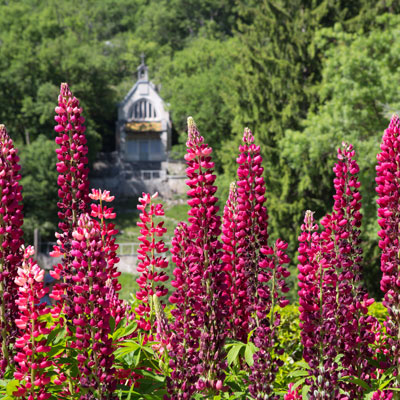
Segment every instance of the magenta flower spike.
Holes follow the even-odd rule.
[[[155,218],[164,216],[164,211],[161,203],[157,204],[152,202],[158,195],[157,193],[152,196],[144,193],[139,201],[137,208],[141,211],[140,220],[137,224],[140,228],[140,232],[141,236],[138,238],[141,243],[138,252],[138,261],[137,271],[141,274],[137,280],[140,290],[135,294],[140,303],[136,310],[140,318],[137,325],[151,335],[156,333],[156,318],[155,307],[153,299],[154,295],[160,298],[168,294],[168,289],[165,288],[164,284],[168,279],[168,275],[164,272],[168,265],[168,261],[164,255],[168,250],[163,240],[156,240],[161,237],[166,233],[166,228],[163,227],[164,221],[155,223]]]
[[[286,395],[285,393],[284,400],[302,400],[302,396],[299,392],[301,388],[299,387],[293,389],[293,383],[290,383],[288,386],[288,391]]]
[[[391,349],[390,359],[393,360],[393,365],[396,369],[397,383],[397,387],[400,387],[400,256],[400,245],[399,241],[400,235],[400,211],[399,207],[400,199],[400,191],[399,187],[400,169],[399,165],[400,153],[399,145],[400,141],[400,121],[398,115],[393,115],[389,125],[385,131],[382,140],[381,147],[381,151],[377,156],[378,164],[376,168],[377,172],[376,182],[377,186],[376,190],[379,197],[377,201],[378,205],[378,214],[379,218],[378,222],[381,228],[378,234],[380,238],[379,245],[381,249],[381,265],[382,277],[380,286],[384,294],[384,298],[383,303],[388,311],[388,319],[385,324],[388,336],[389,349]]]
[[[330,233],[334,246],[331,254],[327,260],[335,267],[338,275],[337,290],[338,307],[336,319],[338,352],[344,356],[340,359],[344,370],[340,371],[341,376],[354,376],[368,382],[370,375],[375,369],[367,360],[373,356],[370,344],[374,342],[374,336],[372,332],[372,326],[376,321],[374,317],[367,315],[369,306],[375,301],[369,297],[361,284],[362,270],[361,264],[363,259],[360,239],[362,216],[360,212],[361,206],[361,195],[359,191],[360,185],[358,178],[359,167],[355,159],[355,152],[352,145],[344,143],[338,150],[338,161],[333,169],[335,173],[334,185],[335,189],[333,212],[330,219],[324,219],[325,231]],[[340,385],[352,399],[363,398],[363,389],[358,385],[349,383]]]
[[[19,311],[19,316],[15,321],[19,331],[18,337],[15,343],[17,352],[14,358],[15,362],[15,367],[14,378],[20,382],[14,395],[23,400],[39,399],[44,400],[51,397],[51,393],[46,390],[51,380],[50,369],[54,364],[48,356],[51,347],[46,345],[47,335],[51,332],[52,328],[47,328],[47,320],[41,320],[40,317],[50,312],[45,303],[40,304],[40,300],[47,292],[43,285],[44,272],[31,257],[35,254],[33,247],[29,246],[25,250],[22,266],[18,268],[18,274],[14,281],[19,288],[18,291],[19,296],[16,301]]]
[[[245,342],[249,333],[250,305],[250,299],[247,291],[248,287],[245,260],[240,256],[239,251],[243,254],[243,248],[239,245],[245,240],[246,232],[243,228],[247,226],[240,217],[244,218],[239,211],[237,187],[235,183],[231,183],[228,200],[224,208],[221,239],[223,243],[223,254],[222,259],[227,280],[227,284],[230,288],[231,295],[229,312],[230,318],[229,336],[234,339]]]
[[[386,391],[382,390],[378,390],[373,393],[371,400],[392,400],[394,395],[393,391],[388,390]]]
[[[194,122],[193,118],[189,117],[186,161],[188,166],[186,170],[189,200],[188,225],[180,225],[175,232],[172,249],[173,259],[178,265],[174,272],[175,278],[172,284],[176,289],[169,300],[177,305],[174,314],[175,320],[171,327],[171,366],[173,370],[169,384],[169,389],[173,399],[189,399],[197,376],[194,390],[215,392],[221,390],[224,377],[223,370],[226,364],[223,348],[227,329],[227,307],[229,300],[227,292],[226,280],[221,261],[221,244],[218,238],[221,232],[221,219],[217,214],[218,210],[216,192],[217,188],[214,184],[216,177],[213,173],[214,164],[211,158],[212,149],[205,143]],[[193,374],[188,380],[188,367]]]
[[[170,350],[169,352],[171,372],[171,376],[167,378],[168,390],[171,395],[170,400],[177,400],[190,399],[197,389],[196,385],[203,370],[199,356],[199,339],[201,335],[201,326],[192,308],[192,297],[201,293],[198,287],[201,279],[198,275],[192,275],[190,261],[192,257],[189,252],[192,248],[187,225],[182,222],[176,227],[172,241],[172,261],[177,265],[173,273],[175,278],[171,283],[175,289],[170,298],[170,302],[176,306],[170,311],[174,319],[170,324],[169,336]]]
[[[62,253],[66,253],[69,249],[69,242],[71,238],[72,230],[76,228],[79,217],[81,214],[89,211],[89,186],[88,175],[89,171],[87,167],[88,160],[87,155],[88,151],[85,133],[86,128],[83,124],[85,119],[82,115],[82,108],[79,107],[79,100],[73,96],[67,83],[62,83],[58,100],[58,105],[55,109],[56,114],[55,119],[57,123],[54,129],[59,135],[55,140],[59,147],[56,151],[58,159],[57,170],[59,173],[58,181],[59,189],[58,193],[60,200],[58,203],[59,211],[58,215],[60,219],[59,226],[62,232],[57,234],[58,250]]]
[[[326,261],[325,253],[331,251],[333,244],[328,237],[326,241],[324,233],[318,235],[318,224],[314,221],[313,214],[309,209],[305,214],[304,223],[301,227],[301,233],[299,237],[298,275],[299,285],[299,302],[301,337],[301,341],[303,345],[303,357],[310,367],[309,374],[315,378],[306,383],[311,385],[309,393],[311,400],[335,399],[338,393],[337,381],[338,379],[337,368],[334,361],[337,355],[336,336],[336,318],[337,310],[336,295],[337,275],[335,269]],[[332,397],[327,397],[327,392]]]
[[[369,345],[375,340],[372,328],[376,318],[367,315],[369,305],[373,302],[361,285],[361,272],[362,252],[360,247],[361,207],[360,183],[358,177],[359,168],[354,158],[355,154],[352,145],[343,144],[338,151],[338,161],[333,169],[336,175],[334,182],[335,191],[333,213],[327,215],[321,220],[324,230],[318,235],[318,225],[314,223],[312,212],[307,210],[299,241],[299,271],[301,336],[304,348],[303,355],[310,367],[310,373],[315,379],[311,382],[310,399],[319,399],[336,398],[340,390],[352,399],[363,399],[363,390],[361,386],[339,379],[348,376],[354,376],[367,382],[375,368],[368,363],[368,358],[373,356]],[[342,367],[339,371],[336,359],[339,355]]]
[[[237,159],[238,167],[238,183],[232,189],[225,208],[222,237],[224,253],[222,259],[231,285],[230,292],[231,296],[230,303],[232,315],[231,320],[231,336],[247,342],[248,334],[253,331],[251,339],[259,349],[254,355],[254,363],[251,367],[249,391],[255,398],[274,398],[272,384],[281,362],[277,357],[273,357],[272,354],[281,354],[276,338],[277,329],[281,318],[275,306],[285,307],[288,303],[284,295],[289,289],[284,280],[290,275],[285,265],[290,262],[285,252],[287,244],[278,239],[272,248],[268,244],[268,214],[265,205],[266,199],[265,194],[266,188],[263,176],[262,158],[260,154],[260,146],[254,145],[254,138],[250,130],[245,128],[243,138],[243,143],[239,148],[240,153]]]
[[[102,203],[107,202],[112,202],[115,197],[110,195],[110,192],[106,190],[102,191],[99,189],[93,189],[89,196],[93,201],[99,201],[99,204],[91,204],[91,217],[98,218],[101,230],[101,235],[103,248],[107,264],[106,270],[107,276],[107,280],[106,284],[109,289],[109,293],[107,295],[107,299],[109,302],[111,314],[115,321],[115,326],[126,316],[128,305],[123,300],[119,299],[118,293],[121,289],[121,285],[118,281],[118,277],[122,274],[117,268],[117,265],[120,260],[116,253],[118,249],[119,245],[115,243],[118,232],[115,228],[115,224],[106,222],[107,219],[113,219],[117,216],[112,207],[108,208]]]
[[[21,266],[23,255],[20,248],[23,243],[22,237],[23,233],[21,227],[23,223],[22,202],[22,188],[18,181],[21,179],[20,171],[19,158],[13,144],[4,125],[0,125],[0,192],[1,196],[0,205],[0,305],[0,330],[1,334],[0,339],[1,344],[0,375],[2,377],[8,365],[13,362],[14,346],[13,346],[17,330],[15,323],[18,313],[18,308],[15,302],[18,295],[18,288],[14,281],[17,276],[17,269]]]
[[[79,370],[79,384],[97,394],[99,399],[106,399],[116,388],[115,368],[113,366],[115,347],[110,336],[110,319],[112,315],[110,307],[110,288],[107,282],[109,278],[107,267],[107,258],[103,246],[101,225],[87,214],[83,214],[79,217],[77,228],[72,232],[71,253],[73,260],[72,264],[76,272],[72,278],[74,284],[74,293],[70,302],[65,302],[64,307],[67,319],[72,321],[72,325],[67,325],[67,330],[70,336],[70,347],[77,350],[78,354],[77,358]]]

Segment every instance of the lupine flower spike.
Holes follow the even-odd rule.
[[[119,299],[118,293],[121,288],[121,284],[118,282],[118,278],[122,273],[116,269],[119,259],[116,252],[117,252],[119,245],[115,243],[118,232],[115,228],[115,224],[106,222],[107,219],[113,219],[117,216],[112,208],[107,208],[102,202],[112,202],[115,197],[110,195],[109,191],[104,191],[93,189],[89,196],[93,201],[99,201],[99,204],[91,204],[91,211],[90,215],[94,218],[98,218],[100,223],[102,243],[107,263],[106,271],[107,275],[107,286],[110,289],[107,298],[110,303],[110,310],[115,321],[116,326],[126,314],[128,305]]]
[[[108,399],[110,395],[116,388],[115,370],[113,366],[114,357],[113,353],[115,349],[110,336],[110,319],[112,315],[108,297],[110,289],[107,284],[108,276],[106,255],[103,246],[100,224],[87,214],[82,214],[79,219],[77,228],[72,232],[71,254],[74,258],[73,263],[76,273],[72,278],[75,284],[72,302],[65,304],[65,312],[68,320],[72,320],[73,325],[68,328],[71,338],[70,346],[78,352],[77,360],[80,373],[78,377],[80,385],[90,389],[98,395],[98,399]]]
[[[333,169],[336,176],[334,180],[335,192],[333,213],[327,215],[320,221],[324,228],[320,236],[317,232],[319,226],[314,223],[312,212],[307,210],[299,241],[299,276],[300,316],[302,332],[302,341],[304,348],[303,356],[310,366],[310,374],[315,378],[311,381],[310,400],[336,399],[340,391],[353,399],[361,399],[363,395],[361,386],[338,379],[348,376],[355,376],[359,379],[368,380],[374,369],[366,360],[372,356],[370,345],[375,339],[372,329],[375,319],[367,314],[369,305],[373,302],[360,285],[362,255],[359,236],[362,216],[360,212],[361,205],[360,184],[357,176],[359,169],[354,157],[355,153],[352,146],[344,143],[338,151],[338,161]],[[342,367],[339,372],[336,358],[340,354]]]
[[[52,347],[46,345],[47,336],[53,328],[46,327],[47,321],[40,317],[50,312],[45,303],[40,304],[40,300],[48,290],[43,287],[44,270],[40,269],[32,258],[34,251],[33,247],[29,246],[25,249],[23,264],[18,269],[18,275],[15,281],[19,288],[19,296],[16,302],[19,309],[19,316],[15,322],[19,329],[19,334],[15,344],[17,351],[15,358],[16,366],[14,374],[15,379],[19,381],[19,385],[13,395],[24,400],[44,400],[51,397],[51,393],[46,389],[51,380],[51,375],[49,370],[52,366],[52,360],[47,356]]]
[[[188,226],[182,222],[175,229],[171,247],[172,260],[176,265],[174,272],[175,279],[170,283],[175,289],[170,298],[170,302],[176,306],[170,311],[174,319],[171,323],[169,340],[171,349],[169,353],[171,372],[171,376],[167,379],[168,387],[168,391],[171,395],[170,400],[176,400],[190,399],[196,390],[196,384],[202,371],[201,367],[201,363],[198,352],[200,331],[195,315],[192,311],[192,297],[199,292],[198,287],[199,277],[192,275],[190,268],[190,261],[192,257],[189,252],[192,245],[189,237]]]
[[[18,313],[18,308],[15,302],[18,295],[18,288],[15,282],[18,267],[22,265],[23,253],[19,250],[23,242],[22,236],[23,234],[21,227],[23,223],[21,185],[18,183],[21,177],[20,172],[19,157],[11,139],[8,134],[4,125],[0,125],[0,245],[0,330],[1,334],[0,339],[1,346],[0,369],[0,377],[2,377],[8,365],[13,363],[14,346],[13,345],[17,333],[15,323]]]
[[[290,383],[288,386],[288,393],[284,395],[284,400],[301,400],[303,399],[301,393],[299,393],[300,391],[300,387],[293,389],[293,383]]]
[[[371,328],[376,319],[367,315],[369,305],[375,301],[369,298],[367,293],[361,285],[362,261],[362,253],[360,235],[362,216],[360,212],[361,206],[361,195],[359,191],[360,183],[358,179],[359,168],[355,158],[355,152],[352,145],[344,143],[338,150],[338,161],[333,169],[335,173],[334,185],[335,189],[333,213],[325,217],[321,222],[325,228],[324,234],[328,236],[333,244],[331,252],[325,255],[326,261],[336,269],[338,279],[336,288],[338,309],[335,322],[337,327],[337,351],[342,354],[341,363],[343,368],[340,372],[341,377],[346,376],[354,376],[368,382],[370,376],[375,368],[368,363],[367,359],[373,356],[370,346],[375,338]],[[363,399],[363,389],[358,385],[350,383],[340,383],[341,388],[353,399]]]
[[[377,201],[379,207],[378,212],[379,219],[378,222],[381,228],[378,234],[380,238],[379,245],[381,249],[381,268],[382,272],[381,289],[384,294],[384,298],[383,303],[387,309],[389,314],[388,319],[385,324],[388,336],[389,349],[391,350],[390,357],[396,370],[395,372],[397,383],[397,387],[400,387],[400,241],[400,211],[399,207],[400,197],[400,184],[399,186],[400,172],[399,162],[400,158],[400,121],[398,116],[394,115],[391,120],[389,126],[385,131],[380,148],[381,152],[377,156],[378,164],[376,168],[377,172],[377,176],[376,180],[377,186],[376,190],[379,197]]]
[[[59,225],[60,232],[56,233],[57,243],[51,255],[56,256],[62,256],[62,263],[58,264],[51,273],[53,277],[59,281],[54,287],[51,295],[57,302],[52,311],[53,316],[62,315],[64,303],[68,303],[69,310],[74,310],[73,298],[76,294],[74,288],[77,270],[72,264],[74,258],[71,252],[72,232],[77,228],[80,215],[89,211],[89,186],[87,165],[88,161],[87,155],[88,151],[85,133],[84,118],[82,114],[82,109],[79,105],[79,100],[72,95],[67,83],[62,83],[58,100],[58,105],[55,109],[56,114],[54,118],[57,124],[54,129],[58,134],[55,140],[59,147],[55,150],[58,158],[57,169],[59,174],[57,182],[59,186],[58,195],[60,199],[57,204],[59,209],[58,215],[60,220]],[[70,312],[70,318],[67,322],[70,326],[74,317]],[[63,324],[63,317],[58,321]]]
[[[299,302],[301,337],[301,341],[304,347],[303,356],[310,368],[309,373],[315,379],[309,379],[306,383],[310,385],[309,397],[313,400],[335,399],[338,393],[337,383],[338,379],[337,369],[334,361],[337,355],[337,349],[334,342],[336,334],[336,315],[337,311],[336,294],[337,275],[335,269],[325,261],[325,253],[332,251],[332,241],[325,242],[318,233],[318,224],[314,221],[313,212],[309,210],[305,213],[304,223],[301,227],[301,233],[299,237],[298,275],[299,285]]]
[[[227,283],[230,288],[231,296],[229,314],[231,318],[229,332],[231,338],[245,342],[249,333],[250,305],[250,300],[248,292],[247,294],[248,283],[246,275],[246,265],[243,255],[247,255],[244,246],[244,242],[248,245],[245,228],[248,224],[243,219],[243,205],[239,212],[238,195],[236,183],[231,183],[229,195],[224,211],[222,229],[223,254],[222,259],[228,281]]]
[[[219,237],[221,222],[218,212],[215,181],[216,177],[213,173],[214,164],[210,156],[212,149],[205,143],[192,118],[188,117],[188,127],[187,153],[185,156],[188,166],[186,170],[189,189],[189,225],[180,225],[175,232],[176,237],[173,241],[172,251],[177,267],[174,272],[175,279],[172,283],[176,289],[169,301],[176,303],[175,320],[171,328],[171,345],[172,349],[171,366],[173,370],[169,384],[169,389],[173,399],[188,399],[193,391],[193,382],[196,378],[195,390],[216,392],[222,389],[223,372],[225,365],[223,346],[225,340],[228,320],[227,313],[228,298],[225,275],[222,269]],[[189,378],[188,366],[193,375]]]
[[[156,333],[155,314],[155,307],[153,303],[153,294],[160,298],[166,295],[168,291],[163,284],[169,279],[165,272],[168,262],[166,257],[162,255],[168,251],[163,240],[157,240],[157,237],[162,237],[166,232],[166,228],[163,227],[164,222],[160,222],[156,223],[155,219],[164,215],[163,207],[161,203],[156,204],[152,201],[159,195],[157,193],[152,196],[144,193],[139,201],[137,208],[141,211],[140,220],[137,224],[140,228],[141,236],[138,238],[141,242],[138,252],[138,262],[137,271],[141,274],[137,280],[141,289],[135,294],[140,303],[136,310],[140,317],[139,321],[139,327],[150,333]]]
[[[58,251],[65,254],[69,249],[72,230],[76,228],[80,214],[88,212],[89,202],[89,191],[88,170],[87,166],[88,160],[87,155],[88,151],[85,133],[86,128],[83,124],[85,119],[82,115],[82,109],[79,105],[79,100],[72,95],[67,83],[62,83],[58,100],[58,105],[55,109],[56,114],[55,119],[57,123],[54,129],[59,134],[55,140],[59,147],[56,151],[58,159],[57,170],[59,173],[58,181],[59,189],[58,193],[60,200],[58,203],[59,210],[58,215],[60,219],[59,226],[62,232],[57,234]],[[64,265],[68,266],[69,260],[65,260]],[[70,271],[65,271],[66,274]]]
[[[260,154],[260,147],[254,144],[254,138],[250,130],[246,127],[243,137],[243,143],[239,148],[240,153],[237,160],[238,166],[236,230],[237,245],[236,250],[238,258],[236,268],[239,272],[238,279],[242,287],[239,293],[242,304],[248,308],[244,313],[244,317],[248,316],[242,327],[247,326],[247,333],[254,331],[252,340],[259,350],[254,354],[254,363],[251,367],[249,391],[256,399],[268,399],[279,398],[273,395],[272,383],[281,363],[280,358],[273,358],[272,354],[283,354],[278,345],[276,335],[280,320],[280,316],[276,306],[285,307],[288,303],[283,294],[289,290],[285,280],[290,274],[285,265],[290,261],[285,252],[287,244],[278,239],[272,248],[268,244],[268,216],[265,204],[266,199],[265,195],[266,189],[263,175],[262,158]],[[228,231],[225,236],[228,237]]]

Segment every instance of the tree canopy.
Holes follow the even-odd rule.
[[[262,148],[267,182],[271,233],[289,241],[293,267],[296,263],[295,252],[300,223],[305,209],[314,209],[319,217],[331,209],[332,170],[336,149],[343,139],[352,142],[359,156],[364,199],[365,236],[370,244],[364,246],[371,280],[378,269],[373,176],[378,144],[391,112],[399,110],[398,78],[398,2],[385,0],[336,1],[332,0],[184,0],[72,0],[68,2],[25,0],[0,3],[0,118],[21,150],[26,203],[27,228],[39,224],[48,238],[56,214],[51,205],[56,192],[56,183],[50,171],[55,160],[52,154],[54,107],[61,81],[68,82],[84,108],[91,161],[99,150],[114,151],[114,132],[117,102],[123,98],[134,82],[141,52],[145,52],[151,80],[161,85],[161,94],[171,110],[176,137],[174,151],[181,152],[187,115],[193,115],[205,137],[215,150],[217,168],[222,177],[217,181],[226,191],[236,168],[232,160],[245,125],[251,129]]]

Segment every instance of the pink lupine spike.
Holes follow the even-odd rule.
[[[212,150],[200,135],[193,118],[189,117],[186,161],[188,166],[186,170],[190,210],[189,211],[188,225],[182,224],[176,229],[171,251],[177,267],[174,271],[175,279],[172,284],[176,289],[169,300],[177,305],[174,314],[175,320],[171,326],[172,368],[171,378],[168,383],[168,389],[173,399],[187,399],[195,391],[203,392],[218,391],[217,382],[223,379],[225,364],[223,347],[227,328],[227,309],[228,301],[226,282],[221,261],[221,244],[219,240],[221,221],[218,212],[215,181],[216,177],[213,173],[214,164],[210,156]]]
[[[331,240],[334,245],[328,260],[335,266],[338,275],[337,290],[338,306],[336,322],[337,326],[338,350],[343,356],[341,360],[343,368],[341,375],[354,376],[368,382],[371,374],[375,369],[366,359],[373,356],[369,345],[374,339],[371,328],[376,319],[371,316],[365,316],[368,311],[368,305],[374,301],[369,296],[360,283],[362,275],[362,253],[360,235],[360,229],[362,220],[361,207],[361,196],[359,191],[360,185],[358,178],[359,167],[355,159],[355,151],[351,144],[343,143],[342,147],[338,149],[338,161],[333,169],[335,173],[334,185],[335,189],[333,212],[329,224],[325,225],[325,230],[331,232]],[[341,383],[340,386],[353,398],[361,398],[363,390],[358,385],[350,383]]]
[[[18,181],[21,180],[19,160],[16,149],[4,125],[0,125],[0,238],[0,330],[1,334],[0,339],[0,377],[2,377],[9,363],[14,364],[13,357],[15,350],[13,344],[15,340],[16,326],[15,322],[18,314],[18,308],[15,302],[18,295],[18,289],[15,283],[15,279],[17,276],[17,269],[21,266],[23,255],[20,249],[23,242],[23,232],[21,227],[23,223],[22,188]]]
[[[169,279],[164,270],[168,267],[168,262],[164,254],[169,250],[162,239],[158,240],[155,238],[162,237],[166,232],[166,228],[163,227],[163,222],[157,223],[155,218],[164,216],[164,212],[162,204],[156,204],[152,201],[158,196],[143,193],[139,201],[137,208],[141,211],[140,218],[140,222],[137,223],[140,228],[141,235],[139,238],[140,243],[137,270],[140,275],[137,281],[141,289],[135,294],[140,303],[136,310],[140,318],[138,322],[140,328],[146,331],[151,335],[156,333],[155,310],[153,296],[160,298],[168,294],[168,290],[163,284]]]
[[[18,270],[18,276],[14,279],[19,288],[16,303],[19,309],[19,317],[15,320],[19,330],[15,344],[17,353],[14,358],[16,363],[15,367],[14,378],[20,382],[14,395],[27,399],[47,399],[51,397],[51,393],[48,387],[55,367],[53,362],[48,356],[51,347],[46,344],[48,335],[55,326],[48,327],[46,319],[40,319],[40,316],[49,314],[50,310],[45,303],[40,303],[40,299],[47,293],[48,289],[44,288],[43,284],[44,272],[36,263],[32,258],[35,250],[29,245],[25,250],[22,266]]]
[[[230,324],[230,336],[234,339],[246,342],[249,331],[249,320],[250,316],[249,305],[249,299],[247,291],[247,280],[245,266],[240,253],[243,253],[240,243],[244,230],[239,228],[238,224],[240,224],[238,204],[238,196],[236,184],[233,182],[231,185],[228,199],[224,209],[222,228],[222,235],[221,239],[223,243],[222,247],[224,252],[222,259],[228,282],[227,283],[230,288],[231,294],[229,313],[231,317]]]
[[[233,186],[224,211],[223,233],[222,237],[224,253],[222,260],[229,277],[228,282],[233,285],[230,290],[231,324],[230,334],[236,339],[247,341],[250,332],[254,331],[252,339],[259,349],[254,355],[254,363],[251,367],[249,391],[255,398],[271,392],[274,378],[281,362],[270,354],[280,352],[277,345],[276,334],[280,318],[275,306],[283,307],[289,303],[283,296],[288,290],[285,280],[289,274],[285,265],[290,261],[285,252],[287,244],[278,239],[273,246],[268,246],[268,214],[265,205],[266,199],[265,195],[266,189],[263,175],[262,158],[260,154],[260,147],[254,144],[254,137],[250,129],[245,128],[243,136],[243,144],[239,147],[237,183]]]
[[[304,223],[301,227],[301,233],[299,237],[298,275],[299,285],[299,302],[301,337],[304,348],[303,357],[310,367],[310,374],[315,377],[311,392],[311,398],[321,400],[326,398],[326,389],[330,390],[335,397],[337,388],[337,373],[333,361],[337,354],[336,345],[332,343],[335,337],[336,327],[334,323],[337,311],[336,296],[336,287],[337,277],[334,267],[327,263],[325,257],[325,252],[330,251],[329,236],[325,241],[325,236],[318,233],[318,224],[314,221],[313,212],[307,210],[305,214]],[[328,387],[323,387],[327,381]],[[329,347],[326,343],[330,340]]]
[[[385,324],[388,336],[389,347],[391,350],[390,359],[393,360],[393,365],[396,369],[396,386],[400,387],[400,275],[400,245],[399,241],[400,233],[400,211],[399,207],[400,199],[400,188],[399,183],[400,171],[399,162],[400,152],[398,144],[400,139],[400,121],[398,115],[393,115],[389,125],[385,131],[382,140],[381,147],[381,151],[377,156],[378,164],[376,168],[377,174],[376,178],[378,198],[377,202],[378,208],[379,224],[381,228],[378,234],[380,238],[379,243],[381,250],[381,265],[382,277],[380,285],[384,295],[383,303],[388,311],[388,318]]]
[[[62,232],[57,235],[57,239],[63,244],[67,243],[70,239],[70,235],[73,229],[77,226],[77,222],[80,214],[88,212],[89,202],[88,160],[87,156],[88,150],[87,145],[87,140],[85,134],[84,117],[82,117],[82,108],[79,107],[79,100],[73,96],[67,83],[62,83],[58,100],[58,105],[55,109],[57,115],[55,118],[58,123],[54,130],[59,134],[55,140],[59,147],[56,151],[58,159],[57,168],[59,175],[58,180],[60,201],[58,203],[59,211],[58,215],[60,219],[59,226]]]
[[[333,212],[325,216],[321,221],[324,228],[321,234],[317,233],[318,225],[314,223],[311,211],[307,211],[299,242],[299,276],[300,316],[304,349],[303,355],[310,367],[310,373],[314,378],[310,391],[310,399],[325,399],[328,392],[337,397],[340,389],[355,399],[362,398],[363,388],[350,382],[339,381],[339,376],[354,376],[367,382],[375,368],[367,362],[367,357],[372,357],[370,346],[374,339],[372,328],[375,319],[367,315],[368,307],[373,301],[360,284],[362,255],[360,246],[361,208],[361,196],[359,192],[358,167],[353,146],[344,143],[338,150],[338,160],[333,169],[335,173],[334,185],[335,189]],[[342,370],[338,370],[336,359],[339,354],[341,357]]]
[[[110,305],[112,290],[108,282],[109,277],[108,270],[107,256],[103,246],[101,225],[87,214],[82,214],[79,218],[76,229],[72,233],[71,254],[74,258],[73,265],[75,269],[74,282],[74,294],[70,302],[64,302],[64,308],[67,319],[73,322],[69,325],[67,331],[70,337],[69,346],[77,351],[78,368],[80,372],[77,378],[80,385],[90,388],[97,393],[108,397],[114,392],[117,382],[115,369],[113,365],[115,345],[110,336],[110,319],[113,313]],[[89,370],[88,365],[92,366]]]
[[[285,393],[284,400],[303,400],[301,392],[300,394],[301,387],[299,386],[294,389],[293,388],[294,383],[290,383],[288,386],[288,391],[286,395]]]
[[[114,219],[117,214],[113,212],[113,208],[108,208],[103,205],[103,201],[109,202],[113,201],[115,197],[110,195],[110,191],[104,191],[92,189],[92,193],[88,196],[93,200],[97,200],[101,203],[99,205],[95,204],[91,204],[91,217],[98,218],[101,231],[102,245],[102,249],[105,253],[105,256],[107,263],[106,271],[107,279],[106,283],[109,290],[107,297],[110,301],[109,309],[115,321],[116,325],[124,318],[127,306],[119,297],[118,293],[121,288],[121,284],[118,282],[118,278],[122,273],[117,269],[117,265],[120,259],[117,255],[117,252],[119,245],[115,243],[118,232],[115,228],[115,224],[106,222],[105,219]]]

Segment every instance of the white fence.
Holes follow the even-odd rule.
[[[149,180],[162,179],[166,179],[166,171],[164,170],[140,170],[140,176],[142,180]]]
[[[119,247],[117,251],[118,256],[136,256],[137,250],[140,244],[139,242],[129,242],[127,243],[119,243]],[[57,245],[56,244],[56,242],[45,242],[40,244],[40,253],[41,253],[48,256],[53,249],[53,246]]]
[[[118,266],[118,270],[122,272],[127,272],[132,274],[136,274],[137,272],[136,268],[137,264],[137,251],[139,247],[140,243],[138,242],[129,242],[127,243],[119,243],[119,247],[117,251],[117,254],[120,259]],[[61,262],[61,258],[54,258],[50,257],[49,253],[53,250],[53,246],[57,244],[54,242],[46,242],[40,244],[40,252],[38,258],[39,265],[43,268],[47,269],[51,269],[53,265],[55,265],[60,262]],[[170,258],[170,253],[164,253],[164,257]],[[170,247],[170,243],[166,243],[166,247]]]

